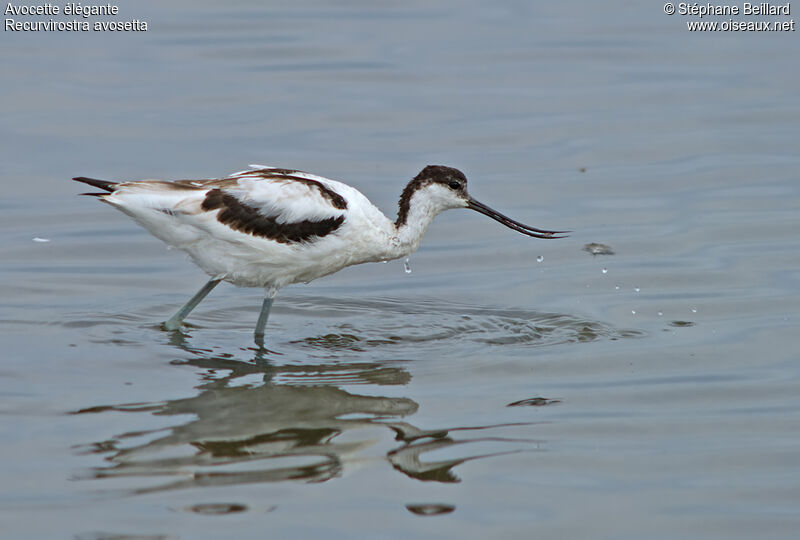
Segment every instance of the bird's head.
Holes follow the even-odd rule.
[[[431,214],[435,215],[445,210],[456,208],[468,208],[486,215],[512,229],[529,236],[548,239],[561,238],[563,234],[570,231],[549,231],[528,226],[512,219],[500,213],[481,203],[470,196],[467,189],[467,180],[464,174],[457,169],[439,165],[428,165],[413,179],[409,183],[403,191],[400,199],[397,226],[405,225],[412,205],[420,205],[428,209]]]

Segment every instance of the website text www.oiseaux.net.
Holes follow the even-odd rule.
[[[795,31],[795,24],[794,20],[784,21],[739,21],[731,19],[725,21],[686,21],[688,31],[741,31],[772,32]]]

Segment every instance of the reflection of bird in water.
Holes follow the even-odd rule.
[[[263,362],[255,364],[209,355],[198,354],[186,362],[191,365],[209,371],[209,377],[196,396],[159,402],[94,406],[80,410],[74,414],[100,414],[117,411],[154,415],[155,429],[121,434],[84,446],[84,451],[105,456],[106,465],[91,470],[89,478],[151,477],[163,479],[158,485],[137,486],[135,492],[140,493],[197,487],[297,480],[319,482],[341,476],[348,463],[359,463],[379,441],[386,441],[387,428],[392,431],[398,444],[385,457],[395,470],[418,480],[456,483],[459,479],[449,470],[466,461],[520,450],[504,448],[509,444],[528,446],[532,441],[487,436],[455,439],[455,433],[477,431],[485,432],[521,424],[424,430],[404,421],[417,412],[418,404],[409,398],[357,394],[338,387],[333,381],[338,379],[340,384],[369,384],[372,389],[388,385],[400,387],[408,384],[410,374],[401,367],[369,362],[304,365],[274,365]],[[423,454],[448,447],[464,448],[464,455],[455,459],[431,462],[420,459]],[[241,382],[263,374],[263,384],[252,386]],[[477,452],[468,443],[489,443]],[[164,429],[164,418],[175,419],[174,424]]]
[[[452,432],[483,430],[532,425],[528,422],[476,427],[460,427],[443,430],[422,430],[404,422],[392,422],[390,426],[396,434],[396,439],[406,442],[406,444],[389,452],[388,457],[394,468],[413,478],[424,481],[435,481],[445,483],[453,483],[461,481],[452,470],[455,466],[471,460],[516,453],[523,450],[505,450],[482,454],[468,453],[463,457],[432,461],[424,461],[419,458],[423,454],[446,448],[473,443],[499,442],[524,443],[535,443],[539,441],[523,439],[513,439],[497,437],[486,437],[460,440],[456,440],[450,436]]]
[[[177,424],[169,428],[121,435],[86,447],[89,452],[106,454],[108,465],[91,470],[91,478],[118,478],[136,476],[159,478],[166,481],[150,487],[139,487],[134,491],[141,493],[204,486],[214,486],[297,480],[319,482],[340,476],[346,462],[380,439],[379,433],[385,431],[381,421],[401,418],[415,413],[418,405],[409,398],[358,395],[333,386],[278,385],[218,387],[215,380],[194,397],[149,404],[120,405],[89,408],[76,412],[82,414],[111,411],[142,412],[161,417],[176,417]],[[348,432],[360,433],[357,437],[341,437]]]
[[[239,172],[222,179],[204,180],[110,182],[83,177],[73,179],[109,192],[92,194],[129,215],[154,235],[170,245],[187,252],[195,263],[212,277],[207,284],[165,323],[167,329],[178,330],[182,321],[221,280],[240,286],[265,288],[266,295],[255,331],[257,339],[262,339],[273,298],[279,289],[292,283],[307,282],[356,264],[391,260],[407,256],[416,250],[427,227],[436,215],[448,209],[467,208],[477,211],[520,233],[537,238],[560,238],[563,231],[551,231],[534,228],[514,220],[477,201],[467,193],[467,178],[458,169],[442,166],[427,166],[402,190],[397,220],[392,222],[357,190],[345,184],[322,177],[294,170],[265,167]]]

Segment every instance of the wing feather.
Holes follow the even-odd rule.
[[[347,200],[334,189],[342,184],[317,176],[294,170],[271,167],[261,167],[232,174],[227,179],[208,183],[204,187],[213,187],[207,193],[201,207],[205,211],[217,211],[216,220],[220,223],[240,232],[273,240],[282,243],[301,243],[310,242],[334,232],[344,223]]]
[[[278,216],[265,213],[263,208],[254,207],[226,190],[215,188],[208,192],[201,206],[203,210],[211,212],[217,210],[216,220],[220,223],[240,232],[273,240],[284,244],[309,242],[329,234],[337,229],[344,221],[344,215],[330,216],[320,219],[285,220],[279,221]]]
[[[133,216],[159,237],[172,237],[162,224],[153,228],[151,221],[161,222],[164,218],[171,218],[176,225],[195,227],[214,235],[220,225],[237,232],[285,243],[310,242],[334,232],[344,222],[348,205],[347,200],[341,193],[349,194],[352,188],[338,182],[299,171],[272,167],[261,167],[235,173],[221,179],[165,181],[155,180],[119,183],[113,193],[100,197]]]

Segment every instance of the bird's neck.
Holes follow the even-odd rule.
[[[397,220],[395,224],[396,231],[395,238],[395,246],[398,251],[397,257],[405,256],[415,252],[429,224],[441,210],[433,201],[424,197],[418,197],[412,196],[407,202],[401,201]]]

